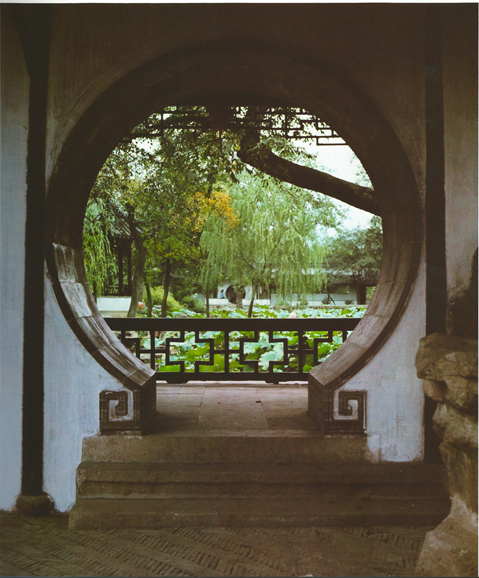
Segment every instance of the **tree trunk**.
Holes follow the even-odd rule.
[[[150,284],[147,282],[144,283],[145,287],[147,296],[147,308],[148,314],[147,312],[148,317],[152,317],[152,297],[151,293]]]
[[[236,294],[236,306],[238,309],[242,309],[243,307],[243,293],[244,289],[245,288],[241,287],[237,289]]]
[[[143,298],[143,275],[145,271],[146,253],[145,247],[138,247],[138,254],[135,265],[135,273],[133,276],[133,281],[131,291],[131,299],[127,317],[136,317],[136,313],[138,310],[138,304]]]
[[[171,276],[171,261],[167,258],[164,277],[163,286],[163,297],[161,309],[161,317],[167,317],[167,300],[170,286]]]
[[[248,314],[248,318],[252,318],[254,299],[255,299],[256,287],[253,283],[252,288],[252,294],[249,306]]]
[[[139,302],[143,300],[143,284],[145,265],[146,263],[147,251],[144,245],[143,240],[138,230],[136,221],[134,217],[134,208],[131,206],[127,206],[129,227],[137,249],[137,255],[135,265],[135,269],[132,284],[132,292],[129,310],[127,316],[128,317],[136,317]]]
[[[130,317],[136,317],[138,307],[138,303],[142,301],[143,297],[143,281],[145,265],[147,253],[146,249],[143,244],[139,247],[137,247],[138,253],[135,265],[135,270],[132,283],[132,293],[129,310],[127,316]]]
[[[209,288],[207,288],[205,294],[205,299],[206,317],[209,318],[210,316],[210,292]]]

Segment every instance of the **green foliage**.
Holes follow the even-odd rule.
[[[288,307],[286,308],[280,307],[272,308],[267,305],[258,305],[253,307],[253,318],[285,318],[289,317],[312,318],[324,318],[347,317],[359,318],[363,316],[368,306],[339,307],[337,308],[330,307],[324,308],[318,308],[306,307],[301,309]],[[213,309],[210,313],[210,318],[247,318],[248,312],[244,309]],[[204,314],[185,309],[178,311],[169,312],[167,317],[176,317],[179,315],[192,318],[205,318]]]
[[[111,213],[119,215],[128,223],[132,238],[137,230],[140,236],[135,241],[134,255],[138,255],[139,244],[147,250],[147,258],[139,277],[153,284],[162,283],[166,271],[185,268],[193,275],[197,275],[197,267],[202,258],[199,240],[206,216],[210,212],[226,213],[229,207],[227,195],[221,193],[223,181],[230,182],[232,167],[238,164],[234,159],[233,143],[228,144],[218,141],[211,132],[196,133],[182,130],[165,130],[161,138],[146,144],[145,140],[139,139],[118,145],[107,160],[99,174],[92,190],[90,203],[103,202],[105,214]],[[148,123],[154,122],[156,114],[134,130],[146,132]]]
[[[369,227],[365,229],[358,228],[353,230],[339,229],[337,236],[329,240],[329,250],[327,259],[328,267],[334,271],[340,273],[338,280],[333,272],[328,275],[328,284],[332,284],[343,279],[341,273],[345,274],[358,273],[364,271],[379,272],[381,266],[382,254],[382,229],[380,217],[374,216],[371,220]]]
[[[366,287],[366,298],[368,301],[371,300],[375,291],[376,287],[372,287]]]
[[[100,199],[88,204],[85,215],[83,235],[83,254],[86,273],[91,287],[96,296],[100,296],[104,294],[107,285],[117,277],[117,260],[112,252],[107,232],[107,225],[104,218],[105,203]]]
[[[233,227],[221,217],[214,214],[207,220],[201,239],[201,246],[207,255],[201,278],[204,286],[213,286],[220,279],[227,279],[237,286],[251,285],[255,288],[274,285],[277,293],[285,299],[295,294],[302,296],[321,288],[325,280],[322,267],[325,250],[317,235],[318,225],[330,226],[337,221],[338,215],[334,206],[326,201],[319,205],[311,203],[310,195],[301,190],[266,176],[259,177],[256,173],[249,174],[245,170],[239,177],[240,182],[230,188],[233,207],[240,221]]]
[[[182,306],[187,309],[191,310],[197,313],[205,313],[205,306],[203,302],[199,299],[192,296],[187,296],[180,300]]]
[[[160,286],[151,288],[151,292],[152,302],[153,307],[161,307],[162,302],[164,294],[163,287]],[[182,308],[181,304],[175,299],[171,293],[167,296],[167,305],[168,311],[180,311]],[[146,290],[144,290],[143,296],[143,300],[146,304],[147,300],[147,295]]]
[[[104,232],[109,230],[107,214],[114,213],[128,217],[131,232],[138,232],[139,240],[135,238],[134,255],[139,255],[138,245],[146,247],[147,256],[141,276],[152,285],[168,284],[171,270],[171,286],[180,300],[198,290],[194,285],[198,281],[205,290],[214,287],[224,278],[239,286],[251,283],[255,287],[275,285],[275,291],[285,299],[296,293],[298,297],[319,290],[325,281],[324,269],[326,253],[335,249],[319,241],[318,228],[338,227],[344,213],[337,203],[323,195],[299,188],[268,176],[240,162],[237,155],[242,137],[241,131],[227,131],[219,134],[214,131],[174,130],[173,115],[153,115],[133,130],[135,137],[117,146],[103,166],[92,190],[91,203],[101,204],[101,216]],[[293,142],[274,133],[262,132],[257,150],[269,150],[286,159],[310,166],[315,166],[315,157]],[[91,257],[87,268],[97,287],[104,287],[113,270],[110,266],[101,264],[98,257]],[[192,107],[192,113],[206,118],[209,113],[202,107]],[[187,308],[201,310],[198,303],[182,301]],[[163,127],[151,140],[152,128]],[[86,252],[92,251],[87,242]],[[102,245],[97,238],[93,244]]]

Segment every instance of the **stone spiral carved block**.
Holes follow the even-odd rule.
[[[324,434],[365,434],[366,426],[366,405],[367,391],[341,391],[324,389],[320,392],[319,401],[321,412],[320,428]],[[337,418],[335,415],[334,406],[335,396],[337,394],[338,404]],[[355,401],[357,406],[355,409],[349,402]]]
[[[366,391],[360,391],[350,392],[346,391],[338,391],[338,414],[342,416],[350,416],[357,420],[362,420],[364,419]],[[357,407],[355,410],[350,404],[351,401],[357,401]]]
[[[135,391],[121,390],[119,391],[102,391],[100,394],[100,429],[101,433],[117,433],[120,431],[140,431],[140,391]]]
[[[100,394],[100,434],[107,434],[124,433],[141,435],[145,433],[156,416],[156,381],[153,374],[143,387],[136,389],[124,389],[117,391],[104,390]]]

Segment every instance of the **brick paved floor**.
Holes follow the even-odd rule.
[[[289,529],[201,528],[169,528],[157,531],[124,530],[104,531],[86,531],[68,530],[66,515],[58,515],[42,519],[26,517],[16,512],[0,512],[1,543],[1,576],[191,576],[195,577],[240,576],[414,576],[414,568],[425,534],[430,528],[293,528]]]

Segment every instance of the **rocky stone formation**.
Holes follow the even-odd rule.
[[[447,467],[449,491],[451,498],[451,511],[447,518],[436,528],[427,534],[418,562],[416,573],[421,576],[478,576],[477,550],[478,546],[478,476],[478,373],[477,364],[479,342],[475,340],[440,334],[433,334],[421,340],[416,359],[417,377],[424,379],[423,386],[426,394],[438,403],[433,419],[435,430],[442,440],[440,450]]]

